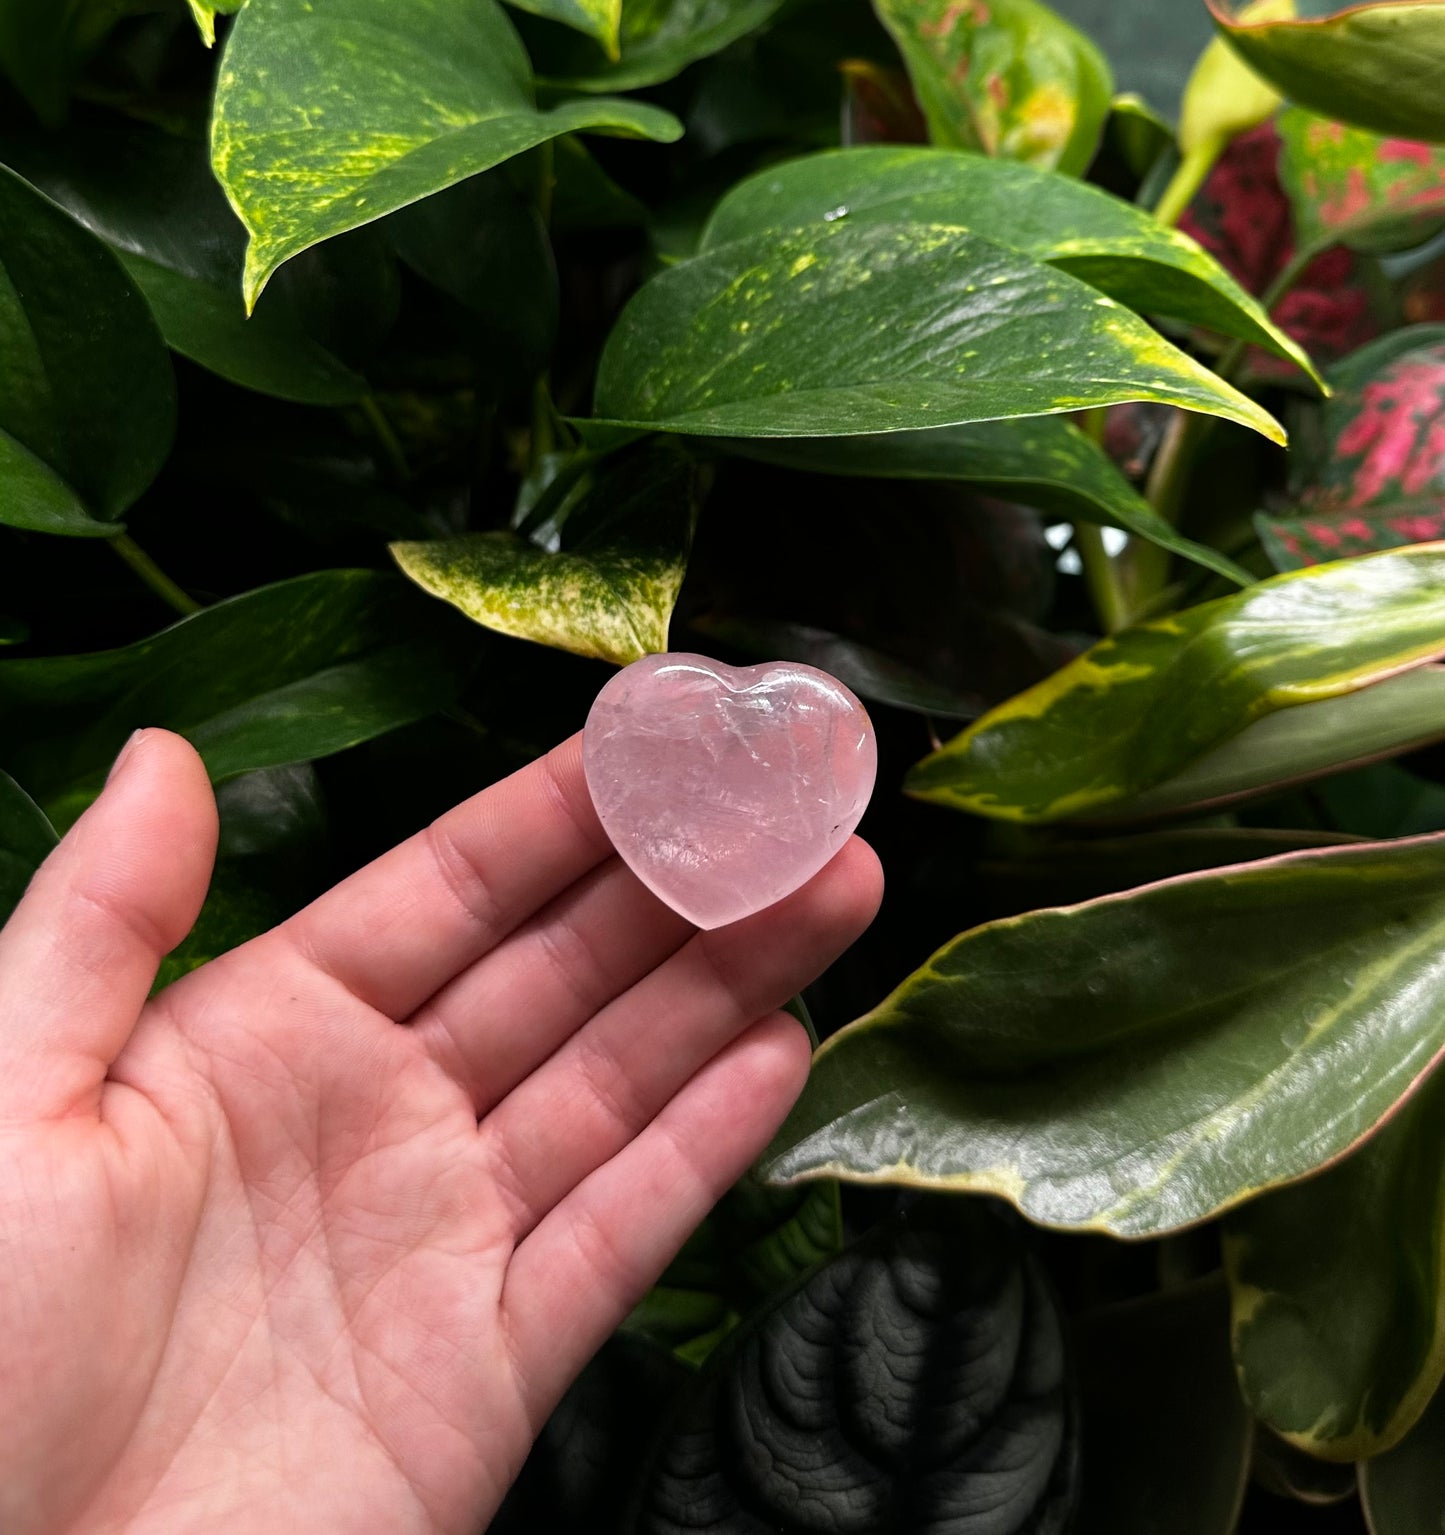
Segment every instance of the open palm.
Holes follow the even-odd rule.
[[[878,900],[877,862],[855,841],[804,890],[764,915],[702,935],[654,900],[611,854],[590,807],[576,740],[447,815],[282,925],[146,1000],[159,959],[193,923],[210,876],[215,806],[200,761],[182,739],[154,730],[135,739],[102,795],[43,868],[0,938],[0,1523],[6,1535],[115,1530],[476,1531],[486,1524],[559,1395],[720,1194],[753,1159],[800,1088],[809,1055],[802,1029],[775,1009],[858,934]]]

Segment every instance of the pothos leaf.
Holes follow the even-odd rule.
[[[1445,545],[1429,545],[1277,576],[1241,592],[1123,632],[1100,643],[1053,676],[994,710],[911,770],[905,787],[917,797],[1009,821],[1051,821],[1095,813],[1161,784],[1250,724],[1278,710],[1345,695],[1445,653]]]
[[[764,1177],[783,1182],[816,1177],[1000,1195],[1039,1224],[1135,1237],[1159,1235],[1204,1220],[1332,1162],[1370,1135],[1427,1076],[1445,1050],[1436,992],[1445,927],[1445,836],[1327,848],[1176,878],[1130,892],[990,923],[952,940],[875,1009],[824,1042],[799,1102],[759,1165]]]
[[[344,7],[316,7],[303,0],[250,0],[233,25],[220,71],[212,117],[212,159],[215,171],[250,234],[243,288],[251,306],[276,268],[308,247],[403,207],[564,133],[587,129],[671,141],[682,129],[672,115],[646,103],[607,99],[565,102],[545,112],[535,106],[528,57],[497,0],[349,0]]]
[[[245,4],[247,0],[186,0],[204,43],[209,48],[215,45],[215,25],[217,16],[236,13]]]
[[[685,574],[697,507],[697,468],[675,449],[652,444],[631,455],[605,460],[595,471],[591,487],[563,526],[560,549],[548,549],[514,532],[471,533],[434,541],[393,543],[391,551],[402,571],[422,588],[458,608],[475,621],[497,631],[625,665],[643,655],[666,650],[669,621]]]
[[[986,1207],[946,1205],[892,1220],[808,1278],[725,1344],[677,1400],[642,1483],[634,1529],[641,1535],[726,1535],[755,1528],[795,1535],[824,1528],[837,1531],[909,1530],[912,1535],[941,1535],[958,1527],[958,1509],[986,1507],[994,1535],[1059,1535],[1069,1520],[1078,1482],[1075,1417],[1067,1388],[1059,1320],[1039,1267],[1023,1252],[1018,1231]]]
[[[1396,1447],[1361,1466],[1359,1476],[1360,1497],[1371,1535],[1417,1535],[1438,1521],[1439,1511],[1445,1504],[1445,1390],[1441,1390],[1408,1435]]]
[[[624,7],[623,0],[508,0],[517,8],[575,29],[596,41],[610,58],[616,60],[620,50],[620,31]]]
[[[875,8],[898,45],[936,145],[971,149],[1077,175],[1086,169],[1096,150],[1112,94],[1112,77],[1107,61],[1091,41],[1040,0],[874,0]]]
[[[1243,1392],[1260,1421],[1310,1455],[1346,1462],[1373,1457],[1401,1440],[1425,1409],[1445,1373],[1445,1075],[1436,1074],[1366,1146],[1311,1181],[1265,1196],[1227,1218],[1224,1247],[1232,1291],[1234,1352]]]
[[[0,771],[0,928],[4,924],[23,894],[33,874],[59,840],[47,817],[11,777]]]

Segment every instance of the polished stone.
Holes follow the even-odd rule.
[[[809,666],[784,662],[736,668],[691,653],[646,656],[618,673],[597,696],[584,729],[584,765],[589,789],[600,818],[619,855],[650,889],[699,928],[717,928],[770,906],[807,882],[846,842],[866,807],[876,776],[876,744],[871,723],[859,700],[835,679]]]

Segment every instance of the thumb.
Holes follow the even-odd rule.
[[[162,957],[182,940],[194,922],[206,894],[215,853],[217,818],[214,798],[200,757],[183,738],[162,730],[145,730],[132,737],[113,768],[105,788],[42,866],[0,937],[0,1122],[97,1112],[101,1083],[134,1029]]]

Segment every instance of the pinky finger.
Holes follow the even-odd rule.
[[[699,1071],[637,1138],[568,1194],[520,1244],[510,1264],[501,1307],[516,1361],[526,1361],[522,1384],[534,1424],[543,1421],[572,1379],[658,1277],[722,1195],[756,1159],[801,1091],[808,1069],[810,1043],[802,1026],[786,1014],[774,1014],[755,1024]]]

